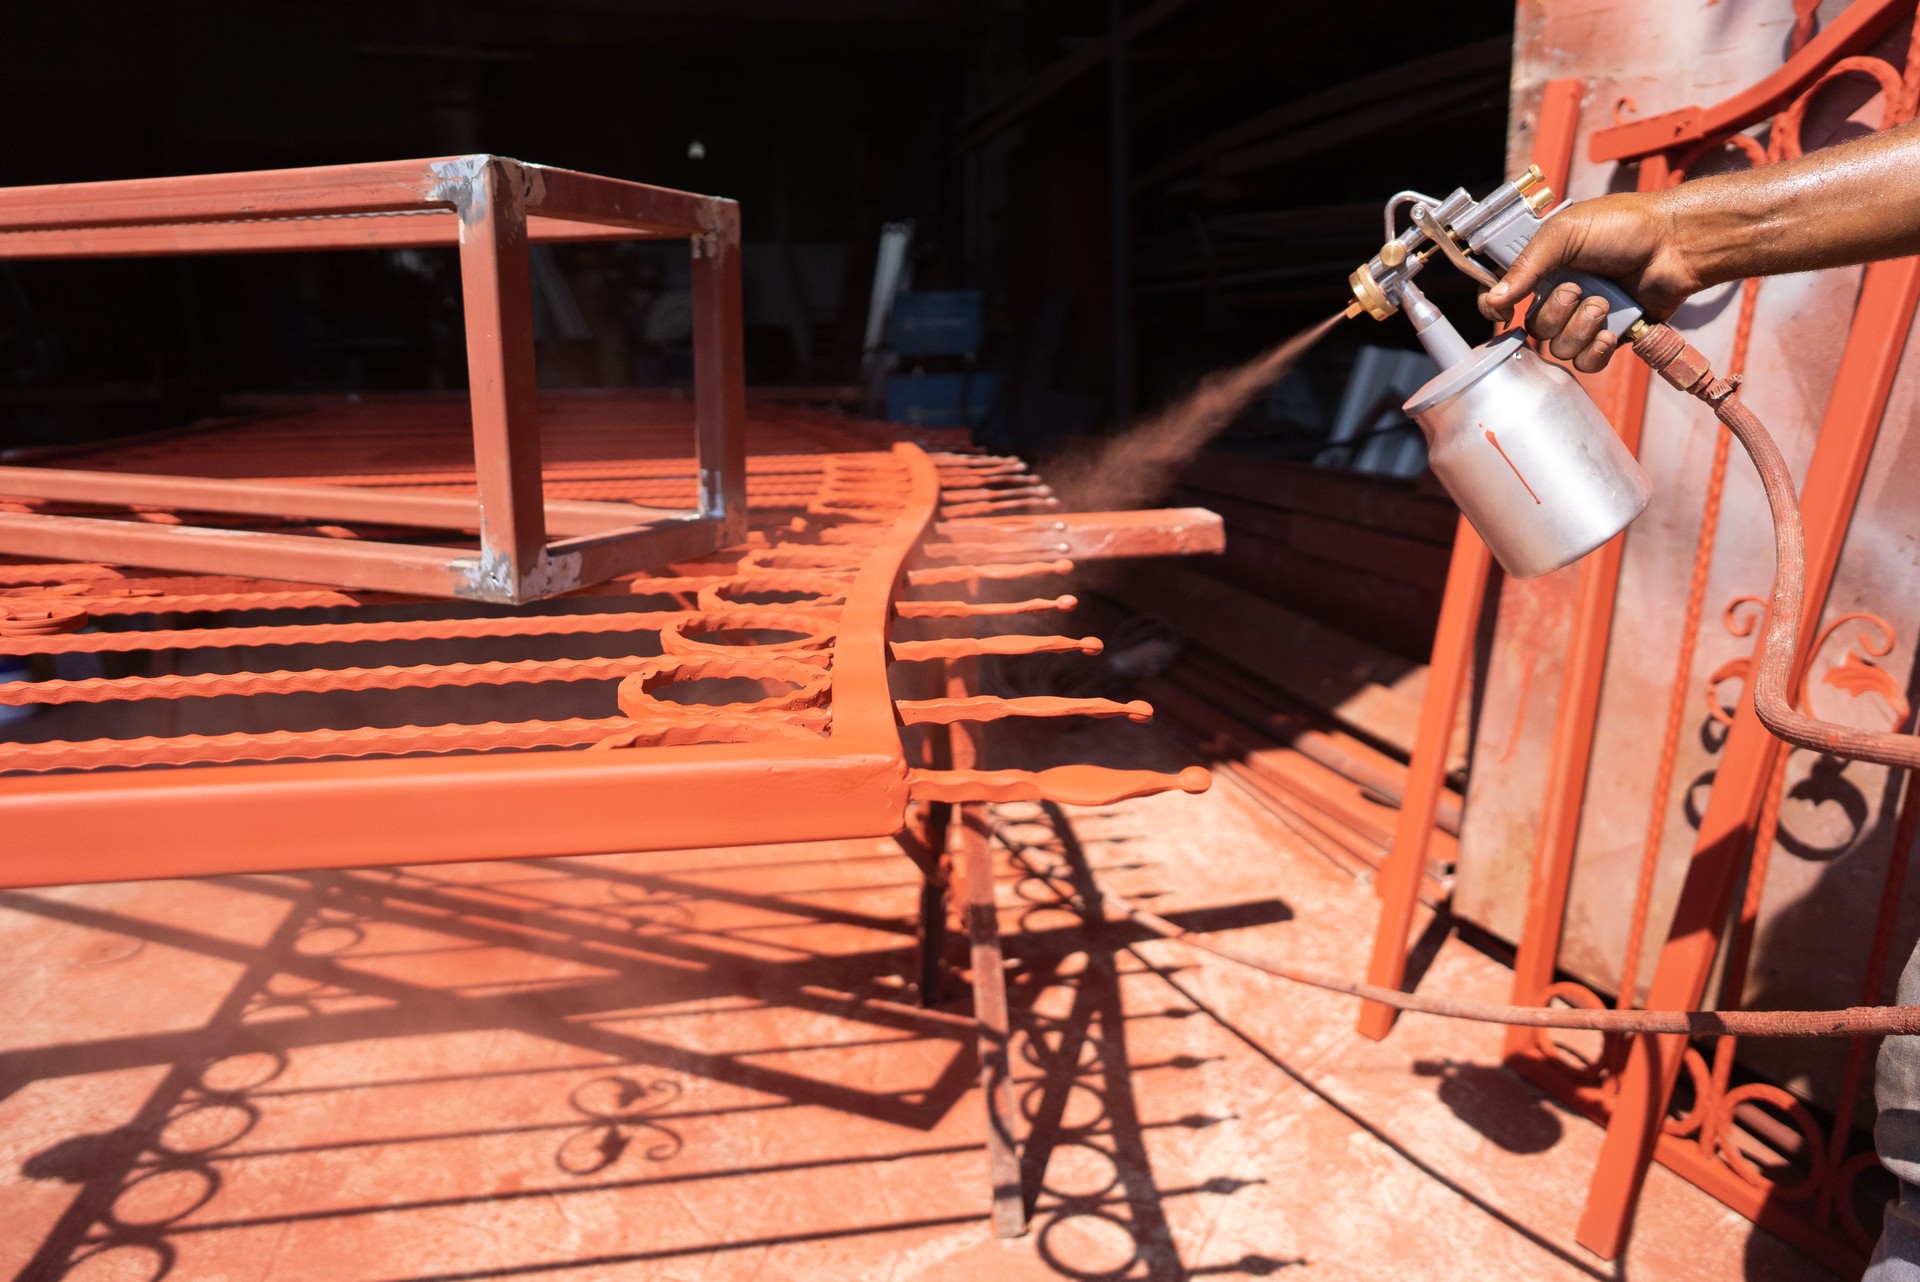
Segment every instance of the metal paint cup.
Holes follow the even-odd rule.
[[[1466,359],[1445,369],[1408,400],[1403,410],[1426,432],[1430,467],[1509,576],[1530,579],[1576,561],[1614,537],[1646,509],[1652,495],[1652,483],[1582,387],[1568,373],[1532,353],[1515,332],[1474,348]]]

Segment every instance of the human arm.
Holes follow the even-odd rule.
[[[1920,124],[1919,120],[1778,164],[1693,180],[1665,190],[1615,194],[1572,204],[1550,217],[1498,284],[1480,297],[1480,308],[1489,319],[1506,320],[1543,277],[1565,267],[1616,280],[1643,305],[1650,317],[1662,320],[1695,291],[1745,277],[1811,270],[1920,253]],[[1555,356],[1588,373],[1604,367],[1618,339],[1603,328],[1608,305],[1566,283],[1531,308],[1527,327]]]

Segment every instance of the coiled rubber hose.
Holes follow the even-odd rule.
[[[1825,722],[1799,712],[1792,704],[1792,681],[1800,638],[1805,579],[1804,534],[1791,474],[1767,428],[1737,397],[1737,381],[1715,376],[1702,355],[1667,325],[1648,326],[1632,349],[1669,383],[1707,403],[1748,454],[1763,484],[1774,526],[1776,567],[1764,636],[1752,683],[1754,705],[1759,718],[1775,735],[1794,745],[1839,757],[1905,768],[1920,766],[1920,736],[1867,731]]]

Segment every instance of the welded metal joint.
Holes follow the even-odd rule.
[[[499,179],[517,189],[522,208],[537,205],[544,196],[544,185],[539,166],[526,164],[507,157],[479,153],[429,163],[429,168],[438,180],[427,191],[428,201],[450,205],[464,227],[478,225],[486,219],[489,203],[486,176],[491,169]]]
[[[478,556],[458,558],[448,564],[456,579],[455,595],[459,598],[498,604],[525,604],[572,590],[581,585],[582,554],[568,553],[555,556],[542,550],[533,566],[524,573],[517,573],[512,556],[506,552],[486,551]]]

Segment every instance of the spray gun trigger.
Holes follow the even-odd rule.
[[[1462,272],[1489,289],[1498,283],[1498,278],[1471,258],[1457,242],[1452,232],[1444,226],[1426,205],[1416,205],[1411,212],[1412,221],[1449,259]]]

